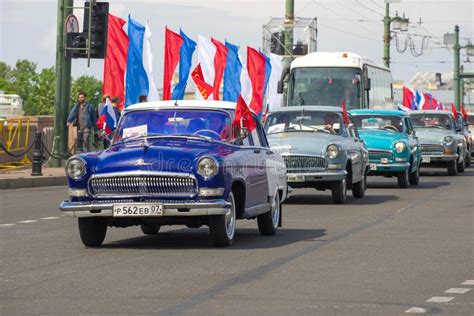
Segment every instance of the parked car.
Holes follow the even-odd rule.
[[[368,170],[368,152],[360,138],[356,127],[352,122],[347,126],[343,123],[342,110],[336,107],[322,106],[294,106],[281,108],[268,114],[265,123],[265,128],[272,150],[279,152],[286,161],[289,185],[294,188],[314,188],[318,190],[331,190],[334,203],[341,204],[345,202],[348,188],[352,188],[352,193],[355,198],[363,198],[366,190],[366,178]]]
[[[64,214],[78,218],[81,240],[87,246],[100,246],[103,242],[108,227],[124,227],[140,225],[144,234],[156,234],[162,225],[185,225],[193,229],[208,224],[213,243],[217,246],[230,246],[234,239],[236,220],[256,218],[262,235],[273,235],[281,224],[281,204],[287,195],[287,185],[285,165],[281,156],[271,151],[258,117],[253,117],[257,128],[250,133],[244,133],[231,125],[236,103],[213,101],[162,101],[144,103],[130,106],[123,112],[109,148],[101,152],[84,153],[71,157],[66,163],[66,173],[68,177],[70,199],[62,202],[59,208]]]
[[[415,134],[410,117],[406,112],[391,110],[373,110],[365,109],[350,111],[353,117],[361,138],[368,149],[370,166],[369,175],[391,177],[397,177],[398,185],[401,188],[406,188],[410,185],[415,185],[419,184],[421,159],[421,147]]]
[[[456,126],[453,114],[449,111],[427,110],[425,111],[411,111],[410,114],[414,128],[421,144],[422,154],[422,164],[426,166],[437,166],[444,165],[447,169],[448,175],[453,176],[460,172],[464,172],[465,164],[466,146],[465,137],[458,132],[462,131]]]

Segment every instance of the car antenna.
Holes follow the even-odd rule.
[[[174,106],[178,106],[178,100],[175,100]]]

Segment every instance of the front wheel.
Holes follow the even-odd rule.
[[[412,185],[417,185],[419,184],[420,172],[420,168],[419,164],[416,168],[416,170],[414,172],[410,173],[409,178],[409,183]]]
[[[457,165],[457,169],[458,173],[463,173],[465,170],[465,164],[466,162],[464,158],[462,162],[458,162]]]
[[[401,172],[397,175],[398,185],[399,188],[407,188],[409,185],[409,172],[410,171],[406,170],[402,172]]]
[[[333,182],[331,190],[333,202],[336,204],[344,204],[346,200],[347,196],[347,182],[346,178],[342,179],[343,180]]]
[[[86,217],[84,218],[78,218],[78,222],[80,237],[84,245],[88,247],[97,247],[101,246],[105,238],[107,229],[107,225],[103,222],[99,221],[96,217]]]
[[[273,235],[276,233],[280,220],[280,215],[281,205],[279,195],[277,192],[274,197],[272,202],[271,209],[267,212],[263,214],[257,216],[257,221],[259,230],[262,235]]]
[[[447,164],[447,170],[448,176],[456,176],[457,174],[457,165],[456,161],[452,160],[454,161],[448,161]]]
[[[352,193],[354,198],[362,198],[365,196],[365,192],[367,187],[367,172],[366,172],[361,180],[353,185],[352,189]]]
[[[142,231],[145,235],[154,235],[158,233],[161,227],[160,225],[142,224],[140,227]]]
[[[221,247],[227,247],[232,245],[235,233],[236,225],[236,205],[234,196],[232,192],[229,195],[230,208],[227,213],[223,215],[217,215],[209,217],[209,226],[211,238],[214,246]]]
[[[470,167],[471,165],[471,155],[470,151],[468,151],[465,158],[465,165],[466,167]]]

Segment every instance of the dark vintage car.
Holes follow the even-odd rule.
[[[124,227],[140,225],[144,234],[156,234],[162,225],[185,225],[193,229],[208,224],[213,245],[228,246],[233,243],[237,219],[257,219],[260,234],[273,235],[281,222],[281,202],[287,197],[287,185],[285,165],[282,157],[270,150],[264,131],[257,116],[253,117],[257,128],[249,133],[243,133],[231,125],[235,103],[213,101],[163,101],[132,105],[123,112],[109,148],[101,152],[84,153],[71,157],[66,164],[70,199],[62,202],[59,208],[64,214],[78,218],[81,240],[87,246],[99,246],[103,243],[108,227]]]
[[[284,158],[287,165],[288,181],[289,185],[294,188],[314,188],[318,190],[331,190],[333,202],[337,204],[345,203],[348,189],[352,189],[352,193],[355,198],[361,198],[365,196],[368,167],[368,153],[364,143],[360,140],[357,129],[352,120],[347,127],[343,122],[342,109],[337,107],[323,106],[290,106],[269,113],[265,123],[265,128],[267,132],[269,141],[272,149],[279,152]]]

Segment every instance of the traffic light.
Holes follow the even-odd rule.
[[[94,58],[101,59],[105,58],[106,52],[109,3],[107,2],[91,2],[85,2],[84,18],[83,27],[83,32],[77,33],[67,33],[67,45],[66,56],[72,58],[87,58],[88,56],[86,48],[88,40],[90,40],[90,58]],[[91,15],[90,18],[90,26],[89,23],[89,11]],[[89,28],[91,33],[89,38]]]

